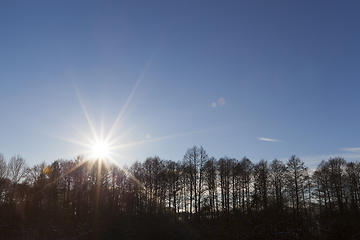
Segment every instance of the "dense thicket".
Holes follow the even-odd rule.
[[[71,160],[57,160],[50,164],[41,163],[29,168],[22,157],[14,156],[7,162],[0,154],[0,239],[306,239],[360,239],[360,217],[359,213],[360,199],[360,163],[347,161],[340,157],[321,162],[316,170],[309,170],[299,158],[292,156],[285,162],[275,159],[269,162],[262,160],[255,164],[245,157],[240,160],[226,157],[218,159],[209,156],[203,148],[195,146],[187,150],[182,161],[163,160],[156,156],[147,158],[144,162],[136,162],[129,167],[122,167],[103,161],[86,160],[81,157]]]

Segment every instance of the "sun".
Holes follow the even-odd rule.
[[[103,159],[103,160],[109,157],[109,152],[110,154],[109,148],[109,144],[107,142],[103,141],[97,141],[92,147],[92,156],[97,159]]]

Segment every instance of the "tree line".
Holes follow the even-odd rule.
[[[147,158],[144,162],[137,161],[130,166],[121,166],[105,161],[87,160],[80,156],[72,160],[57,160],[48,165],[44,162],[28,167],[24,158],[18,155],[10,158],[8,163],[0,154],[0,239],[17,239],[21,236],[30,239],[48,238],[55,239],[195,239],[355,239],[360,237],[359,209],[360,205],[360,162],[348,162],[340,157],[323,160],[316,169],[309,169],[301,159],[293,155],[285,162],[275,159],[271,161],[261,160],[255,164],[245,157],[240,160],[233,158],[225,157],[218,159],[209,156],[203,148],[195,146],[188,149],[181,161],[165,160],[157,156]]]

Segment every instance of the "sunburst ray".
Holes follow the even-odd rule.
[[[111,138],[114,133],[117,126],[122,116],[136,91],[142,80],[150,65],[152,61],[153,57],[147,62],[147,63],[142,72],[130,94],[125,103],[123,107],[118,116],[114,122],[106,138],[104,139],[107,141]]]
[[[87,120],[92,133],[95,140],[95,141],[99,141],[97,140],[99,139],[96,131],[90,118],[86,108],[79,93],[77,89],[76,88],[77,95],[80,102],[81,106],[83,110]]]

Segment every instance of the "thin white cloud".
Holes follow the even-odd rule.
[[[340,148],[340,150],[350,152],[360,152],[360,147],[356,147],[358,148]]]
[[[260,138],[257,139],[263,141],[276,142],[282,142],[279,140],[273,139],[260,137]]]
[[[298,157],[303,161],[304,161],[307,166],[310,169],[316,169],[319,164],[320,164],[322,160],[329,160],[330,158],[334,158],[339,157],[343,158],[348,161],[359,161],[360,159],[360,154],[358,153],[347,153],[343,154],[331,154],[327,155],[301,156],[296,156]],[[286,159],[279,159],[285,162],[288,160]]]

